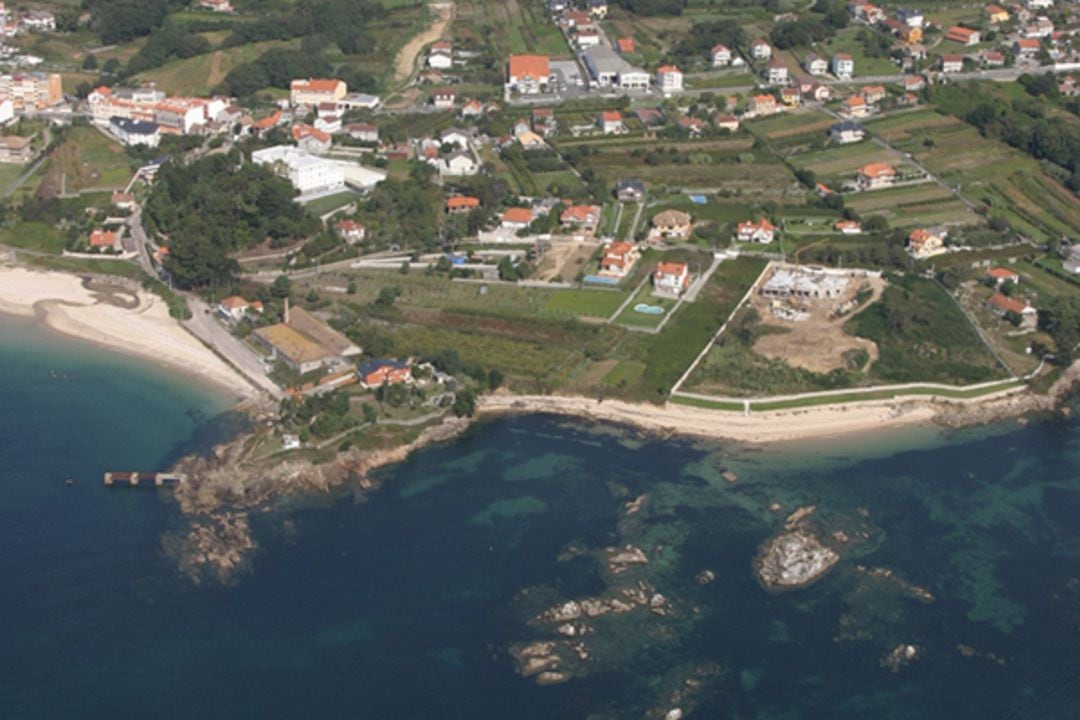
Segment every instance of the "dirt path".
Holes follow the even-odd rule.
[[[225,78],[225,73],[222,72],[222,67],[223,51],[217,50],[211,56],[210,66],[207,78],[207,85],[211,88],[217,87]]]
[[[455,7],[453,0],[446,0],[430,5],[436,12],[438,16],[429,28],[413,38],[399,51],[395,63],[394,81],[400,83],[406,81],[412,74],[415,68],[417,57],[425,46],[440,39],[454,17]]]

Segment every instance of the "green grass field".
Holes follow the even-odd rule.
[[[551,313],[576,317],[608,318],[626,298],[627,293],[620,291],[592,290],[579,290],[563,289],[550,292],[544,306],[544,310]]]
[[[358,200],[359,196],[355,193],[351,192],[343,192],[319,198],[304,204],[304,209],[310,214],[316,217],[320,217],[325,214],[333,211],[345,206]]]
[[[913,276],[892,277],[880,301],[872,305],[845,325],[847,332],[872,340],[878,344],[881,358],[870,369],[870,378],[879,383],[938,382],[956,385],[966,385],[1001,378],[1005,373],[983,344],[965,316],[943,289],[931,280]]]

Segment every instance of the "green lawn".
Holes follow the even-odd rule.
[[[646,281],[620,315],[615,318],[614,323],[626,326],[646,328],[656,328],[672,312],[677,304],[676,300],[666,297],[658,297],[653,295],[651,281]],[[664,314],[654,315],[638,312],[633,308],[640,304],[664,308]]]
[[[307,212],[315,217],[319,217],[356,201],[360,197],[355,193],[346,191],[327,196],[305,203],[304,207]]]
[[[545,311],[558,314],[564,314],[575,317],[585,317],[608,318],[626,298],[627,293],[622,291],[564,289],[550,292],[544,306]]]

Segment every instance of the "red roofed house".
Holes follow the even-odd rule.
[[[334,228],[337,234],[348,243],[352,244],[363,241],[366,235],[366,231],[363,225],[355,220],[347,219],[343,219],[334,224]]]
[[[103,249],[108,248],[119,249],[119,239],[116,233],[111,231],[106,231],[102,229],[96,229],[91,232],[89,239],[89,244],[91,248],[99,248]]]
[[[536,94],[547,91],[548,87],[552,84],[552,76],[548,57],[541,55],[511,55],[508,61],[507,72],[506,91],[521,94]]]
[[[857,174],[857,183],[860,190],[873,190],[892,186],[895,180],[896,172],[892,166],[885,163],[871,163],[858,169]]]
[[[598,205],[571,205],[560,214],[560,224],[565,225],[569,225],[582,226],[590,228],[596,225],[600,219],[601,209]]]
[[[688,264],[680,262],[659,262],[653,274],[653,284],[655,290],[676,295],[680,295],[688,288],[690,280]]]
[[[243,297],[237,296],[231,296],[222,300],[217,307],[218,313],[231,322],[238,322],[246,316],[250,305]]]
[[[1038,312],[1035,308],[1024,302],[1006,296],[999,292],[994,294],[989,300],[987,304],[994,313],[1001,317],[1013,314],[1019,318],[1018,326],[1022,329],[1033,329],[1037,326]]]
[[[405,383],[412,380],[411,369],[405,361],[376,360],[361,364],[358,369],[362,386],[366,388],[375,388],[385,385]]]
[[[740,222],[737,228],[737,239],[741,242],[755,242],[765,244],[771,243],[774,239],[775,235],[775,227],[768,220],[764,218],[757,222],[749,221]]]
[[[336,102],[342,99],[347,93],[347,86],[345,82],[337,79],[320,79],[311,78],[294,80],[290,84],[290,105],[309,105],[316,106],[324,102]]]
[[[875,85],[873,86],[863,86],[862,90],[862,94],[867,103],[878,103],[886,97],[886,90],[884,86],[880,85]]]
[[[480,202],[479,198],[468,196],[452,196],[447,199],[446,204],[446,211],[451,214],[467,213],[480,207]]]
[[[904,87],[906,91],[913,92],[918,92],[926,87],[926,79],[921,75],[909,75],[904,77]]]
[[[871,114],[872,109],[867,102],[865,97],[861,95],[854,95],[844,100],[841,107],[840,114],[848,118],[863,118]]]
[[[517,230],[527,228],[532,222],[534,218],[532,209],[526,208],[515,208],[508,208],[501,216],[501,227]]]
[[[626,276],[640,257],[640,253],[637,247],[630,243],[617,241],[609,244],[605,249],[600,262],[600,275],[622,278]]]
[[[960,26],[953,26],[948,29],[945,36],[946,40],[966,46],[976,45],[982,40],[979,31]]]
[[[1041,41],[1037,38],[1019,38],[1014,43],[1013,48],[1016,53],[1021,56],[1030,57],[1038,54],[1041,48]]]
[[[999,286],[1006,282],[1011,282],[1015,284],[1019,283],[1020,278],[1019,274],[1014,271],[1000,267],[993,267],[987,271],[987,277],[994,279],[997,285]]]
[[[321,130],[305,124],[299,123],[292,126],[291,130],[292,138],[297,144],[297,146],[313,153],[324,152],[331,147],[332,139],[331,135]]]
[[[834,229],[839,232],[846,235],[852,235],[861,234],[862,232],[861,224],[859,222],[852,220],[841,220],[834,223]]]
[[[618,134],[625,133],[627,130],[621,113],[617,111],[603,111],[599,118],[599,125],[604,134]]]
[[[617,39],[617,45],[618,51],[622,54],[631,54],[635,52],[635,44],[633,39],[629,37],[622,37]]]
[[[658,68],[657,73],[657,84],[662,93],[682,92],[684,88],[683,83],[683,73],[676,66],[670,65],[665,65]]]
[[[777,112],[777,105],[775,97],[771,95],[762,94],[753,96],[749,102],[748,113],[753,116],[765,115]]]
[[[271,129],[279,124],[283,117],[283,113],[280,109],[267,116],[258,120],[253,121],[251,125],[251,130],[257,134],[261,134]]]
[[[907,252],[917,259],[923,259],[947,252],[942,235],[920,228],[912,231],[908,237]]]

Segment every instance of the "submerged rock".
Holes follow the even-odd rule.
[[[767,588],[785,590],[803,587],[816,581],[835,565],[840,557],[838,553],[824,544],[810,531],[804,528],[786,531],[768,541],[764,546],[756,562],[757,574],[760,581]]]
[[[706,585],[712,583],[716,577],[715,572],[710,569],[705,569],[698,573],[695,577],[696,582],[701,585]]]
[[[919,653],[917,646],[910,644],[901,644],[896,646],[893,650],[883,657],[880,664],[895,673],[912,662],[918,657]]]
[[[644,551],[639,548],[632,545],[627,545],[622,548],[607,548],[605,551],[607,555],[607,564],[609,572],[614,575],[619,575],[634,566],[648,564],[648,557]]]

